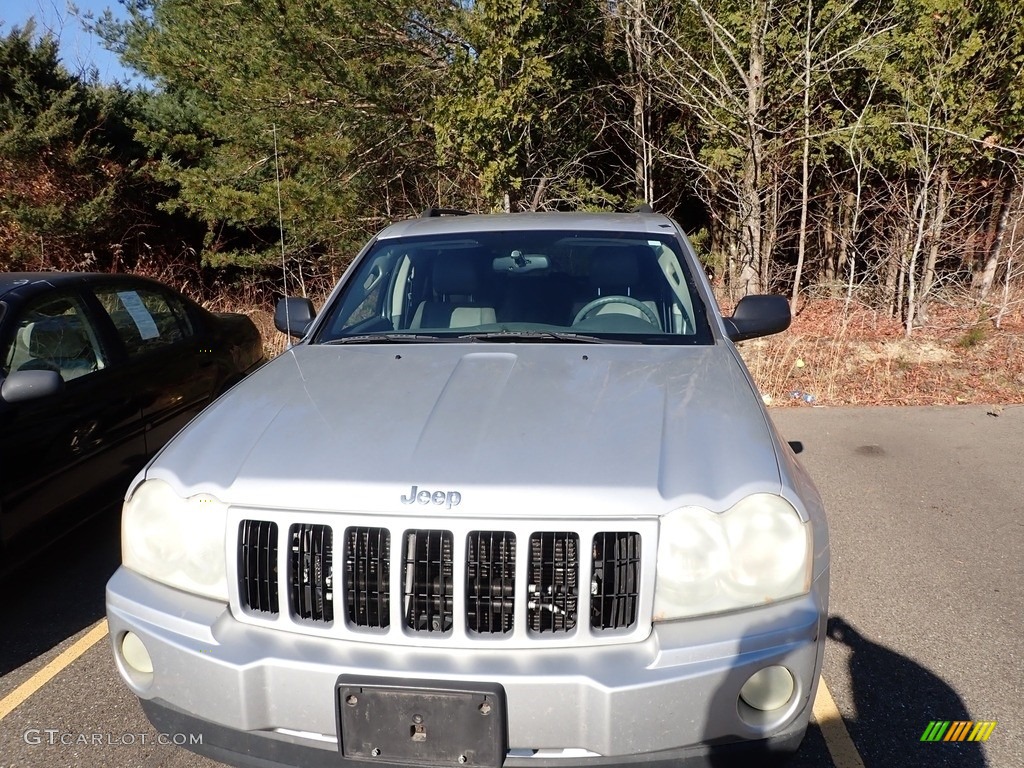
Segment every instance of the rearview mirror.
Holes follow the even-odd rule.
[[[524,273],[539,270],[545,270],[549,268],[549,261],[547,256],[538,254],[524,254],[516,249],[510,256],[495,258],[492,262],[492,269],[497,272]]]

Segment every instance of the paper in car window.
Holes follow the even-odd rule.
[[[143,340],[159,338],[159,331],[153,318],[139,296],[135,291],[124,291],[117,294],[125,308],[133,320]]]

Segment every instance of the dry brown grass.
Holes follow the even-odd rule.
[[[844,315],[842,301],[819,300],[805,306],[786,333],[741,344],[739,349],[766,399],[775,406],[806,405],[806,401],[790,396],[795,392],[812,394],[815,405],[948,405],[968,403],[1024,403],[1024,313],[1019,306],[1004,316],[999,330],[974,304],[931,306],[928,326],[916,329],[908,340],[902,324],[863,307]]]

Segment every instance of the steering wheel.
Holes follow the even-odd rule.
[[[590,301],[578,311],[573,321],[573,326],[589,317],[602,307],[612,304],[624,304],[638,309],[646,320],[659,329],[661,326],[660,320],[654,310],[646,304],[632,297],[621,295],[608,295]]]

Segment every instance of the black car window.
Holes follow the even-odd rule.
[[[182,341],[193,334],[193,328],[183,305],[177,298],[152,288],[140,286],[103,286],[93,291],[111,319],[130,356],[135,356]]]
[[[104,368],[106,364],[95,332],[79,299],[75,296],[63,295],[35,300],[26,306],[17,317],[14,334],[3,355],[4,374],[26,370],[55,370],[67,382]]]

